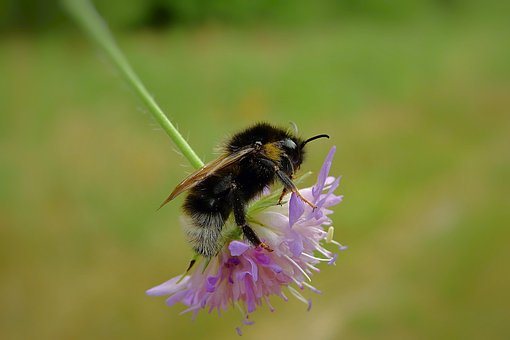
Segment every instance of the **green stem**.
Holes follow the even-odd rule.
[[[92,5],[90,1],[86,0],[61,0],[64,7],[80,25],[90,38],[102,48],[110,58],[125,79],[148,108],[150,112],[156,120],[170,137],[177,147],[192,165],[192,166],[198,169],[204,165],[202,161],[170,121],[149,93],[129,64],[126,58],[116,44],[113,36],[105,23]]]

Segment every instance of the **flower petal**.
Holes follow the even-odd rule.
[[[209,276],[206,281],[206,291],[210,293],[214,292],[215,290],[216,283],[218,282],[219,278],[219,276]]]
[[[234,240],[235,241],[230,242],[229,246],[228,247],[232,256],[239,256],[249,249],[250,249],[250,245],[246,244],[246,243]]]
[[[324,162],[320,171],[317,179],[317,183],[313,188],[313,195],[315,199],[319,199],[318,198],[323,189],[331,167],[332,161],[334,155],[336,150],[336,146],[333,146],[330,150]]]
[[[177,276],[165,282],[146,291],[146,294],[152,296],[157,296],[170,295],[175,293],[183,289],[187,284],[191,276],[186,276],[179,282],[178,282],[181,276]]]
[[[302,215],[304,211],[304,204],[300,198],[294,193],[292,193],[291,196],[289,204],[289,225],[291,228]]]

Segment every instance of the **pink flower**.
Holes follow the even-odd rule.
[[[261,248],[256,248],[242,240],[236,226],[232,226],[230,235],[227,230],[226,244],[216,257],[212,258],[209,263],[205,261],[200,262],[192,273],[183,277],[177,276],[162,284],[148,290],[147,295],[169,295],[166,303],[170,306],[179,302],[189,307],[181,313],[192,311],[194,316],[202,309],[222,311],[234,304],[243,311],[243,324],[251,324],[249,314],[265,303],[273,312],[269,297],[275,295],[287,301],[286,290],[291,294],[311,308],[311,300],[306,298],[300,291],[307,289],[315,293],[321,292],[310,284],[312,273],[321,271],[316,266],[322,262],[334,265],[337,255],[323,246],[328,243],[336,245],[340,251],[346,248],[332,239],[333,235],[332,221],[328,216],[333,212],[329,208],[341,202],[343,197],[333,194],[339,185],[340,179],[328,176],[335,150],[334,146],[330,151],[319,173],[316,184],[312,187],[301,189],[300,193],[318,208],[313,209],[307,205],[295,194],[291,194],[289,201],[280,206],[276,204],[280,192],[274,192],[262,197],[248,208],[249,223],[262,241],[275,251],[269,252]],[[241,330],[237,328],[239,335]]]

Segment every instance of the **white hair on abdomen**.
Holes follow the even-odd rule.
[[[194,212],[191,216],[187,215],[183,215],[180,219],[188,241],[196,252],[207,257],[212,257],[217,253],[221,244],[220,240],[222,228],[225,222],[219,213],[198,213]]]

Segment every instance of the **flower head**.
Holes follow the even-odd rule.
[[[325,243],[335,244],[340,251],[347,248],[333,240],[333,228],[329,216],[333,212],[329,208],[341,202],[343,197],[334,194],[339,185],[340,178],[329,177],[329,172],[335,150],[334,146],[330,151],[318,175],[315,186],[299,190],[301,195],[317,207],[313,209],[307,205],[294,193],[290,194],[290,199],[282,205],[277,205],[278,192],[267,194],[251,205],[248,211],[249,224],[265,244],[272,248],[273,253],[259,247],[254,247],[246,241],[242,240],[239,233],[227,233],[225,245],[216,257],[208,261],[201,261],[190,275],[175,277],[166,282],[147,291],[148,295],[169,295],[166,304],[171,305],[180,302],[189,307],[183,313],[192,311],[195,316],[201,309],[222,311],[235,304],[243,312],[243,324],[252,324],[247,317],[259,306],[265,304],[273,311],[269,298],[273,294],[287,301],[285,290],[311,308],[311,300],[304,297],[300,291],[307,289],[315,293],[321,292],[310,284],[312,273],[321,271],[316,266],[322,261],[334,265],[337,254],[325,248]],[[239,229],[234,225],[232,230]]]

